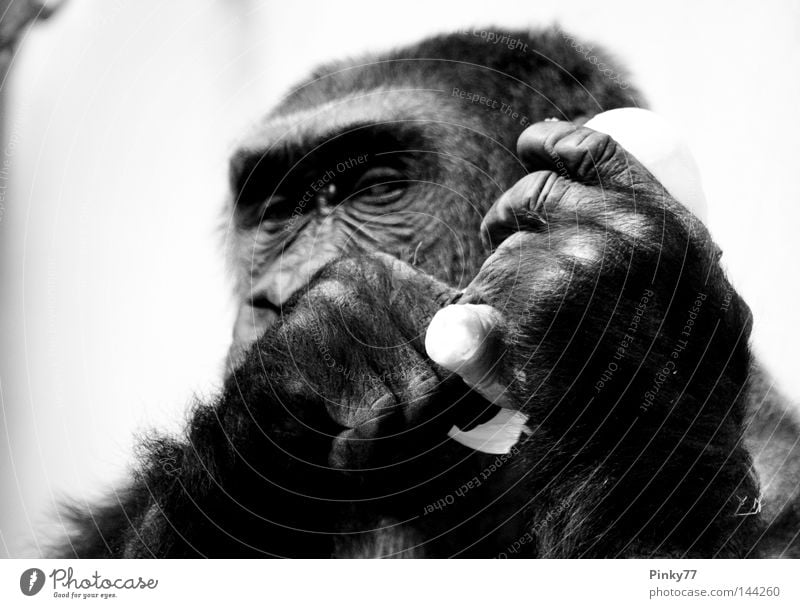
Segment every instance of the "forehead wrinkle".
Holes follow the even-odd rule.
[[[425,125],[413,123],[429,121],[440,123],[449,119],[464,118],[455,114],[448,118],[447,104],[442,103],[442,91],[431,89],[417,89],[376,88],[372,90],[321,103],[312,109],[304,109],[283,114],[281,107],[266,118],[264,123],[257,127],[253,133],[241,141],[237,154],[244,152],[267,154],[271,149],[293,147],[312,148],[351,130],[376,125],[393,125],[402,130],[421,132]]]

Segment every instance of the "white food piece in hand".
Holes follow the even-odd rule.
[[[492,331],[501,318],[501,313],[489,305],[454,304],[443,308],[435,314],[426,332],[425,344],[428,355],[433,361],[450,371],[458,373],[467,384],[487,399],[497,405],[508,407],[503,388],[487,373],[492,364],[489,343],[492,338]],[[523,434],[532,433],[526,425],[528,417],[515,409],[502,409],[490,420],[464,432],[454,425],[448,433],[448,437],[471,449],[489,454],[508,454]]]
[[[435,362],[451,371],[458,372],[478,358],[484,342],[491,327],[487,327],[480,310],[473,306],[456,304],[444,308],[438,311],[430,322],[426,335],[425,345],[428,356]]]
[[[502,322],[502,314],[490,305],[454,304],[439,310],[434,316],[427,330],[425,342],[427,355],[436,363],[460,376],[466,384],[475,390],[488,400],[501,407],[511,407],[504,387],[496,381],[493,368],[495,351],[492,347],[497,338],[494,331],[495,327]]]
[[[519,441],[522,434],[529,435],[533,432],[525,425],[529,417],[517,410],[502,409],[490,420],[467,431],[462,431],[454,425],[448,433],[449,437],[467,447],[474,450],[489,454],[508,454],[514,445]]]
[[[663,117],[651,111],[639,108],[620,108],[601,113],[586,122],[584,126],[608,134],[639,160],[659,181],[674,198],[688,209],[704,223],[708,223],[708,209],[698,166],[686,142],[675,126]]]

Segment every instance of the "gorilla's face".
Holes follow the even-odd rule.
[[[487,253],[474,239],[486,209],[508,184],[503,170],[489,175],[484,168],[493,151],[506,156],[511,152],[479,123],[479,116],[472,116],[456,106],[458,100],[421,90],[378,90],[355,93],[338,91],[339,98],[309,110],[291,99],[270,116],[262,128],[235,153],[231,165],[235,235],[233,250],[241,305],[234,333],[235,346],[241,347],[255,340],[278,316],[282,305],[319,269],[338,255],[380,251],[405,261],[453,285],[465,284],[475,273]],[[329,98],[327,79],[322,78],[300,91],[309,98]]]

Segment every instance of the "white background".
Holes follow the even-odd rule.
[[[227,155],[238,136],[315,62],[412,41],[426,34],[473,25],[530,26],[559,22],[564,28],[607,46],[628,64],[653,108],[682,126],[701,166],[711,210],[710,228],[722,247],[731,277],[755,312],[754,348],[791,396],[800,397],[797,263],[800,258],[800,152],[800,3],[789,0],[770,2],[684,2],[500,1],[308,2],[75,0],[27,37],[14,62],[4,116],[3,160],[10,173],[0,212],[0,394],[2,401],[0,468],[0,555],[38,555],[48,540],[45,522],[52,521],[56,501],[67,496],[95,499],[105,485],[122,476],[130,460],[134,433],[155,426],[177,429],[193,394],[208,395],[217,383],[232,324],[232,308],[220,250]]]

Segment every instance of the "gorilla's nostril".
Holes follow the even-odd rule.
[[[281,313],[281,305],[276,303],[264,294],[255,294],[251,297],[250,306],[253,308],[273,311],[279,314]]]

